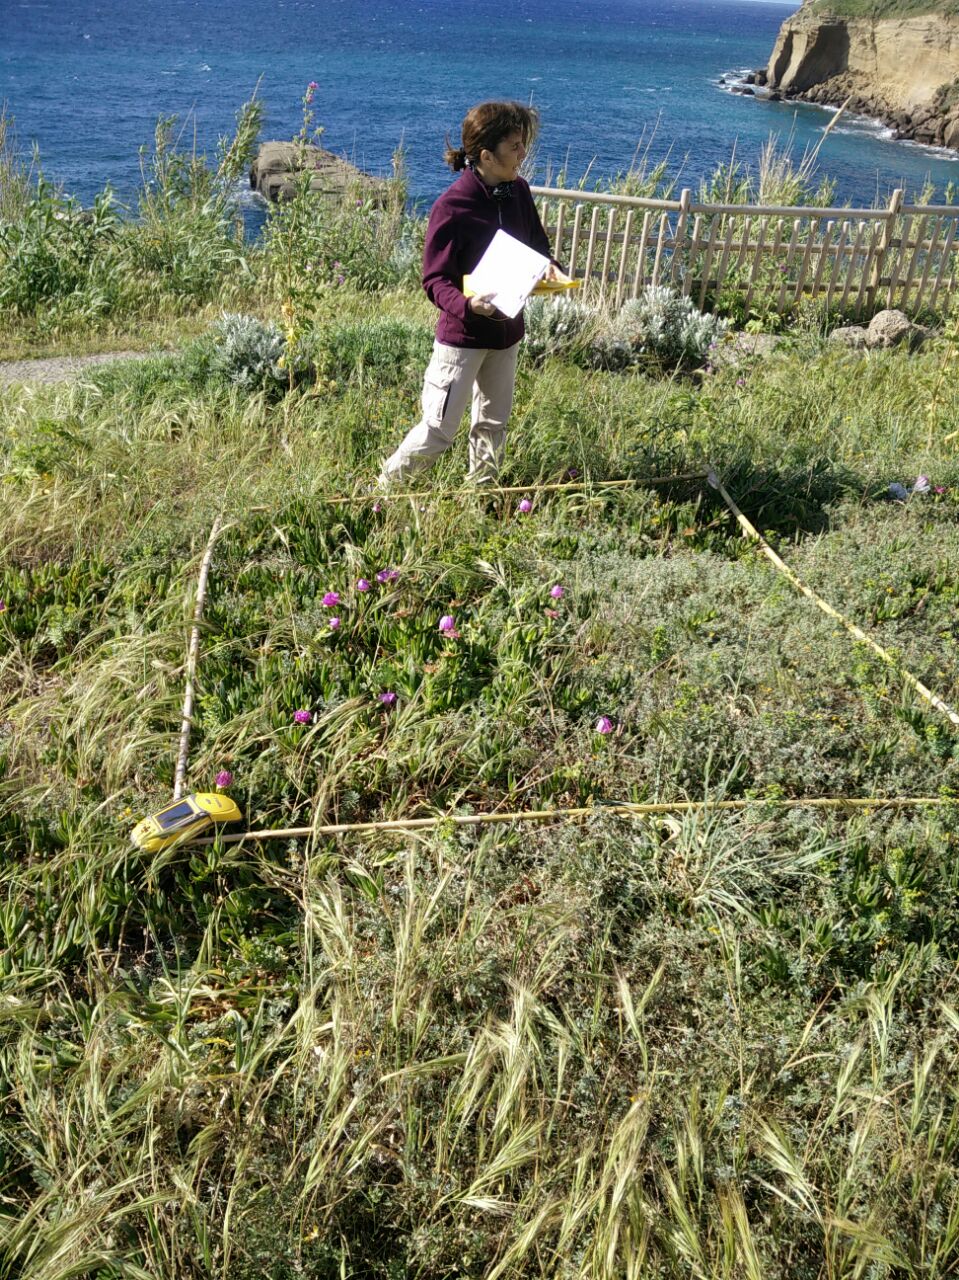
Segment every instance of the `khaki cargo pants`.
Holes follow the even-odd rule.
[[[424,379],[421,420],[409,432],[395,452],[383,465],[380,482],[386,484],[404,480],[414,472],[429,466],[452,445],[469,398],[472,392],[472,408],[469,441],[469,478],[478,484],[495,482],[505,443],[507,421],[511,411],[519,343],[503,350],[458,348],[434,342],[433,354]]]

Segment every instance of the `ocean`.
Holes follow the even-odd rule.
[[[536,155],[537,171],[607,178],[627,169],[640,147],[652,163],[665,157],[683,185],[692,185],[732,155],[753,165],[771,133],[797,157],[820,140],[831,114],[821,109],[733,96],[719,79],[766,63],[781,21],[796,5],[754,0],[493,0],[470,5],[433,0],[65,0],[0,0],[0,95],[23,148],[37,145],[44,171],[85,204],[109,182],[122,202],[133,203],[140,180],[139,149],[150,142],[158,116],[178,116],[183,144],[209,150],[232,128],[237,107],[256,90],[267,108],[263,137],[290,137],[301,127],[303,90],[312,79],[320,85],[313,104],[327,146],[373,172],[387,173],[395,146],[404,145],[412,198],[430,202],[450,179],[441,159],[446,132],[457,138],[459,121],[473,103],[489,97],[513,97],[537,105],[544,121]],[[822,145],[819,169],[836,180],[839,200],[871,205],[899,185],[914,197],[929,179],[940,194],[959,177],[959,156],[892,140],[874,122],[842,119]],[[253,225],[262,219],[249,192],[239,192]]]

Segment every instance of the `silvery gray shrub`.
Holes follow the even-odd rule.
[[[552,298],[538,297],[531,299],[525,310],[526,350],[531,359],[538,363],[549,357],[575,358],[588,348],[598,317],[596,309],[569,297]]]
[[[614,319],[613,330],[617,337],[625,341],[639,353],[654,355],[664,363],[701,362],[705,359],[711,343],[719,340],[728,328],[728,322],[698,310],[691,299],[666,286],[648,286],[639,297],[625,302]]]
[[[210,363],[211,370],[237,385],[254,390],[275,390],[287,383],[289,374],[277,364],[285,349],[285,340],[278,326],[249,315],[225,313],[212,325],[211,332],[214,348]]]

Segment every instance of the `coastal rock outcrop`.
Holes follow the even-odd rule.
[[[310,190],[318,194],[339,196],[355,191],[365,198],[379,199],[385,191],[384,182],[369,175],[342,158],[319,147],[292,142],[270,141],[261,144],[250,171],[250,186],[271,201],[290,198],[295,192],[298,175],[308,170],[310,174]]]
[[[848,110],[880,119],[899,137],[959,149],[959,16],[936,12],[875,18],[830,15],[821,0],[805,0],[800,9],[783,23],[766,70],[767,87],[785,97],[836,106],[848,102]]]

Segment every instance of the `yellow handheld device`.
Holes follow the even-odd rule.
[[[141,820],[131,832],[131,842],[144,852],[155,853],[178,841],[195,836],[214,823],[224,823],[242,820],[242,812],[229,797],[216,793],[198,793],[184,797],[165,806],[156,813]]]

